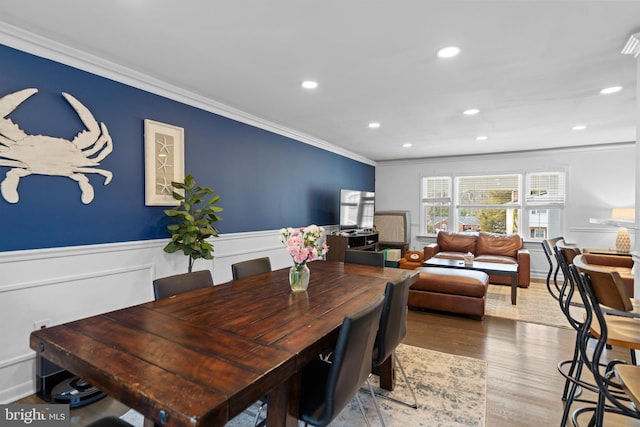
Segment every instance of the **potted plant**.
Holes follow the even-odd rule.
[[[198,259],[213,259],[213,245],[206,240],[210,237],[218,237],[218,232],[212,224],[222,219],[216,214],[224,209],[215,205],[221,198],[218,194],[205,201],[206,197],[214,193],[209,187],[197,186],[193,176],[189,174],[184,179],[184,183],[172,182],[173,190],[172,197],[180,202],[177,207],[163,211],[167,216],[178,221],[168,224],[167,229],[171,235],[171,241],[164,248],[165,253],[173,253],[181,250],[189,257],[188,266],[188,272],[192,272],[194,262]]]

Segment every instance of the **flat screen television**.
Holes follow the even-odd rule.
[[[375,208],[375,193],[367,191],[340,189],[340,230],[359,229],[372,229],[373,223]]]

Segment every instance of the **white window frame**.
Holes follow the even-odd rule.
[[[471,207],[489,209],[493,208],[504,209],[503,205],[486,205],[458,204],[458,178],[479,177],[512,176],[519,175],[518,202],[513,205],[513,209],[519,209],[517,229],[519,234],[527,241],[539,241],[543,239],[530,237],[530,218],[529,214],[531,210],[537,210],[558,211],[558,229],[556,233],[547,231],[548,234],[564,235],[564,219],[566,211],[567,183],[567,172],[563,170],[546,170],[544,171],[529,171],[518,173],[498,173],[443,176],[421,176],[420,224],[422,232],[426,236],[434,236],[436,233],[427,233],[427,224],[426,211],[427,207],[436,205],[448,206],[449,210],[448,224],[451,231],[457,229],[457,216],[460,208]],[[431,179],[448,179],[450,184],[450,197],[443,197],[427,198],[425,193],[427,181]],[[532,194],[532,182],[536,179],[544,184],[544,175],[549,175],[549,182],[558,179],[557,188],[550,187],[553,191],[546,196]]]
[[[430,206],[449,206],[449,213],[448,224],[450,229],[451,221],[451,211],[453,203],[453,177],[449,176],[430,176],[430,177],[421,177],[421,201],[420,228],[425,235],[435,235],[435,233],[427,233],[427,227],[428,227],[426,215],[426,209]],[[448,186],[448,196],[442,194],[437,197],[428,198],[426,193],[427,189],[425,188],[426,180],[438,180],[445,181]]]
[[[522,174],[514,173],[493,173],[491,174],[484,174],[464,175],[456,176],[454,180],[454,220],[457,228],[457,220],[460,216],[460,210],[465,209],[479,209],[483,210],[502,209],[511,209],[519,211],[515,225],[515,229],[520,233],[522,222],[522,204],[520,195],[522,194]],[[488,191],[492,188],[499,190],[511,190],[516,192],[515,196],[517,200],[508,205],[502,204],[466,203],[462,203],[460,199],[462,191],[460,181],[467,180],[480,180],[486,178],[489,186],[481,190]],[[516,184],[515,187],[500,185],[501,180],[509,182],[515,180]]]
[[[547,227],[547,238],[551,238],[564,235],[564,219],[566,211],[567,185],[567,173],[563,170],[548,170],[546,171],[531,171],[525,174],[524,192],[523,225],[523,229],[529,231],[532,226],[529,222],[530,218],[529,212],[532,210],[546,210],[549,216],[552,210],[558,211],[558,229],[555,233]],[[547,190],[552,190],[544,195],[534,195],[532,182],[536,176],[539,180],[541,186],[544,184],[544,176],[549,176]],[[528,240],[533,241],[542,241],[542,238],[533,238],[529,237]],[[555,187],[550,184],[554,180],[558,181]]]

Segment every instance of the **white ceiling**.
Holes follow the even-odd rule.
[[[103,1],[71,0],[0,0],[0,25],[5,33],[15,31],[47,38],[56,49],[83,55],[94,55],[105,61],[244,112],[313,140],[334,145],[374,161],[408,158],[472,154],[636,141],[636,59],[620,52],[632,34],[640,32],[640,1],[549,1],[527,0],[494,1],[368,0],[227,0],[121,0]],[[456,44],[462,51],[458,57],[446,60],[436,58],[438,48]],[[314,92],[302,89],[299,82],[306,79],[318,80],[319,86]],[[624,90],[610,95],[599,95],[601,88],[619,84]],[[480,108],[480,114],[468,117],[461,113],[468,108]],[[588,126],[583,132],[570,130],[577,123]],[[379,129],[367,128],[373,120],[382,123]],[[475,140],[480,134],[490,137],[485,141]],[[409,149],[401,147],[406,141],[414,145]]]

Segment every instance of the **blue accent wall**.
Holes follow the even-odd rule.
[[[29,134],[40,134],[70,139],[85,128],[73,109],[62,96],[62,92],[70,93],[88,108],[99,122],[105,122],[113,141],[113,152],[102,161],[99,167],[113,172],[113,180],[105,186],[103,176],[91,173],[86,174],[95,191],[94,201],[86,205],[81,202],[79,184],[67,177],[32,175],[22,178],[18,187],[19,203],[11,204],[0,196],[0,251],[6,251],[142,240],[168,237],[164,207],[146,207],[144,200],[144,118],[183,127],[185,131],[185,172],[193,175],[199,184],[211,187],[221,198],[218,205],[224,208],[221,221],[215,224],[220,233],[246,232],[312,224],[328,225],[339,223],[339,189],[345,188],[375,191],[375,170],[373,166],[344,157],[277,134],[242,123],[68,66],[0,45],[0,97],[27,88],[35,88],[39,91],[7,116]],[[4,179],[9,167],[0,166],[0,181]],[[0,144],[0,163],[2,159],[2,148]]]

